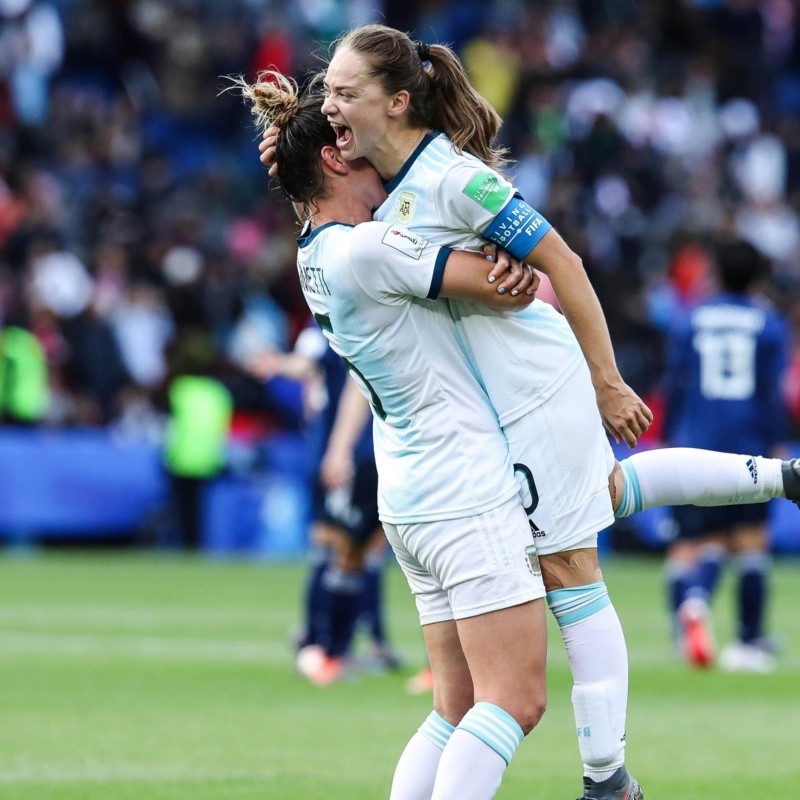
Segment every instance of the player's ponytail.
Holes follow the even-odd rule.
[[[413,127],[426,128],[444,132],[458,148],[477,157],[489,166],[500,167],[505,161],[506,151],[491,145],[501,125],[501,120],[488,101],[473,89],[459,60],[449,47],[437,44],[433,45],[412,41],[407,34],[386,26],[373,24],[355,28],[344,34],[335,44],[335,50],[346,47],[366,60],[369,76],[378,82],[389,96],[405,89],[409,94],[408,124]]]
[[[431,45],[428,49],[428,60],[431,64],[427,70],[430,82],[432,128],[445,132],[458,148],[473,155],[491,167],[498,168],[507,162],[507,149],[492,146],[501,126],[501,119],[489,102],[472,87],[462,64],[450,48],[442,45]]]
[[[315,198],[325,197],[325,182],[320,160],[320,150],[326,145],[335,145],[336,137],[334,131],[321,112],[322,96],[313,90],[302,95],[295,81],[276,71],[260,72],[254,84],[249,84],[241,77],[232,79],[233,87],[239,89],[243,97],[251,106],[257,129],[261,132],[274,125],[280,128],[277,141],[276,161],[279,165],[278,181],[281,189],[287,198],[306,207],[309,212],[313,212]]]

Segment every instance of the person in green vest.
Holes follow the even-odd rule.
[[[28,425],[35,424],[43,418],[49,401],[48,372],[46,358],[39,340],[29,330],[16,326],[8,326],[0,331],[0,419],[5,424]]]
[[[172,491],[180,524],[184,547],[190,550],[197,550],[202,543],[202,506],[204,486],[224,470],[226,463],[226,451],[233,410],[233,401],[230,393],[222,382],[208,374],[211,359],[204,358],[205,347],[201,339],[189,336],[182,344],[178,358],[180,369],[168,386],[169,419],[164,448],[164,462],[171,479]]]

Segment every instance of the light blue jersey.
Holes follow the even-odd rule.
[[[298,272],[306,300],[332,347],[344,360],[371,401],[374,419],[374,445],[379,477],[379,511],[382,521],[396,524],[435,521],[477,515],[498,506],[518,493],[508,449],[488,399],[476,382],[455,337],[451,319],[430,311],[438,295],[450,248],[436,246],[399,226],[368,221],[355,227],[336,223],[326,224],[299,239]]]
[[[551,227],[539,213],[523,202],[508,181],[474,157],[456,151],[451,141],[442,134],[428,134],[394,179],[385,186],[390,195],[374,215],[376,219],[401,224],[435,244],[480,251],[488,238],[518,256],[526,256]],[[550,398],[584,359],[578,343],[565,318],[549,304],[538,300],[521,311],[498,311],[464,301],[449,300],[433,304],[430,311],[454,322],[460,343],[479,380],[483,383],[503,427]]]

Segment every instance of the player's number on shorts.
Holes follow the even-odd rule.
[[[746,400],[754,394],[756,381],[755,366],[756,343],[754,337],[746,333],[731,331],[718,332],[702,331],[694,335],[693,344],[700,357],[700,388],[703,396],[709,399],[732,400]]]
[[[379,397],[369,382],[358,368],[346,358],[342,357],[342,360],[346,366],[357,378],[369,393],[371,400],[371,404],[375,413],[380,419],[385,420],[387,415]],[[333,333],[333,327],[329,316],[321,314],[315,313],[314,318],[323,330]]]

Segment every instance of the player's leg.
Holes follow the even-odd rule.
[[[387,554],[387,544],[383,528],[378,525],[367,540],[364,562],[364,589],[359,621],[366,629],[371,643],[372,652],[371,657],[374,664],[379,670],[398,670],[403,663],[390,644],[387,633],[384,608],[383,575]]]
[[[312,494],[311,525],[309,533],[309,570],[303,597],[303,620],[301,630],[296,640],[299,670],[303,675],[308,671],[300,666],[305,661],[312,663],[318,662],[323,658],[322,643],[328,636],[328,620],[327,611],[329,601],[323,579],[330,563],[334,533],[334,528],[327,511],[325,501],[326,491],[317,475],[312,484]]]
[[[616,518],[623,518],[649,508],[666,505],[677,506],[683,505],[714,506],[762,503],[777,497],[786,497],[794,502],[800,501],[800,480],[798,460],[786,461],[758,456],[734,454],[694,448],[675,447],[654,449],[634,454],[616,465],[610,477],[610,487]]]
[[[320,646],[321,636],[320,627],[323,623],[322,610],[325,602],[323,595],[325,590],[322,584],[322,577],[327,567],[330,557],[331,538],[328,525],[318,521],[312,524],[309,535],[310,542],[308,575],[304,591],[302,612],[303,618],[302,626],[296,641],[298,651],[307,646]]]
[[[698,592],[707,599],[709,606],[715,594],[728,558],[729,548],[729,537],[722,534],[711,534],[700,544],[697,555],[697,563],[695,580]]]
[[[672,633],[681,656],[690,664],[699,667],[707,667],[714,661],[716,651],[711,622],[710,601],[719,577],[719,571],[714,572],[710,563],[706,564],[704,569],[700,569],[700,559],[707,543],[724,541],[721,537],[708,531],[725,530],[725,515],[730,509],[714,509],[683,506],[674,509],[673,516],[676,528],[675,537],[668,547],[664,571],[667,597],[671,618]]]
[[[423,725],[409,744],[416,751],[419,736],[445,741],[430,797],[477,800],[494,796],[506,767],[522,738],[535,725],[544,709],[544,690],[546,635],[542,600],[544,589],[540,576],[534,574],[530,553],[532,539],[525,514],[515,499],[492,511],[469,518],[414,525],[386,526],[387,535],[415,596],[434,674],[435,717],[431,729]],[[391,800],[407,800],[421,795],[401,792],[402,787],[421,784],[419,774],[409,777],[411,759],[402,757],[395,775]],[[457,618],[459,649],[454,649],[453,628],[434,625],[445,620],[447,615]],[[458,723],[444,738],[440,718],[449,724]],[[465,663],[469,664],[471,679],[469,685],[463,680]],[[446,592],[443,599],[431,586]]]
[[[297,665],[298,671],[316,685],[323,686],[336,682],[344,673],[356,627],[363,589],[363,546],[344,531],[328,524],[324,528],[324,537],[329,546],[329,556],[320,570],[312,572],[312,590],[310,594],[308,632],[305,645],[298,651]]]
[[[585,797],[613,798],[628,790],[630,800],[640,796],[638,786],[624,767],[628,673],[627,650],[621,626],[600,571],[597,555],[597,532],[614,522],[607,481],[614,461],[596,406],[588,370],[580,368],[549,400],[504,429],[514,461],[527,466],[539,497],[538,505],[530,515],[540,553],[548,603],[558,622],[575,682],[572,697],[583,767]],[[523,485],[523,497],[533,494]]]
[[[323,580],[329,590],[330,604],[330,637],[328,652],[332,658],[343,660],[349,655],[362,603],[364,584],[364,543],[352,538],[349,532],[338,530],[334,542],[334,556]]]
[[[435,668],[436,682],[434,686],[434,708],[408,742],[397,764],[393,780],[390,800],[430,800],[442,753],[457,725],[473,704],[473,688],[472,679],[461,646],[455,621],[451,619],[426,625],[422,629],[429,661]],[[440,599],[445,600],[446,594],[442,591]]]
[[[460,645],[447,594],[440,584],[408,549],[401,533],[408,527],[384,523],[386,537],[405,576],[415,600],[426,645],[440,670],[440,683],[433,708],[410,738],[397,763],[392,782],[390,800],[430,800],[441,755],[455,727],[472,702],[472,683]],[[458,702],[460,692],[464,699]]]
[[[573,676],[572,699],[579,747],[584,767],[584,798],[614,798],[628,792],[631,799],[641,795],[638,784],[627,772],[625,765],[626,718],[628,685],[628,669],[627,650],[621,624],[612,603],[602,576],[596,547],[586,547],[540,557],[549,606],[559,625]]]
[[[769,588],[768,584],[770,564],[765,523],[760,520],[744,521],[733,530],[732,544],[735,554],[733,562],[737,578],[737,590],[736,605],[738,617],[738,639],[723,650],[720,656],[720,666],[728,671],[769,672],[775,668],[775,655],[765,631],[765,622]]]
[[[331,548],[331,556],[320,579],[322,590],[321,614],[325,633],[320,642],[325,651],[326,657],[320,668],[307,676],[317,685],[326,685],[339,679],[344,672],[354,636],[358,619],[362,611],[365,582],[364,563],[366,544],[378,521],[375,505],[377,486],[374,464],[370,460],[356,463],[352,480],[346,485],[324,492],[323,514]]]
[[[364,587],[359,615],[359,623],[366,628],[377,658],[387,662],[382,666],[393,667],[387,642],[383,609],[382,576],[387,547],[385,535],[379,520],[377,503],[378,487],[378,477],[374,457],[370,456],[357,461],[353,483],[352,505],[358,511],[354,531],[364,544]]]
[[[523,738],[535,727],[545,710],[546,625],[543,600],[539,599],[524,604],[458,620],[458,634],[468,663],[474,686],[474,703],[458,724],[442,754],[431,800],[459,797],[465,800],[480,800],[493,797],[498,789],[507,766]]]

